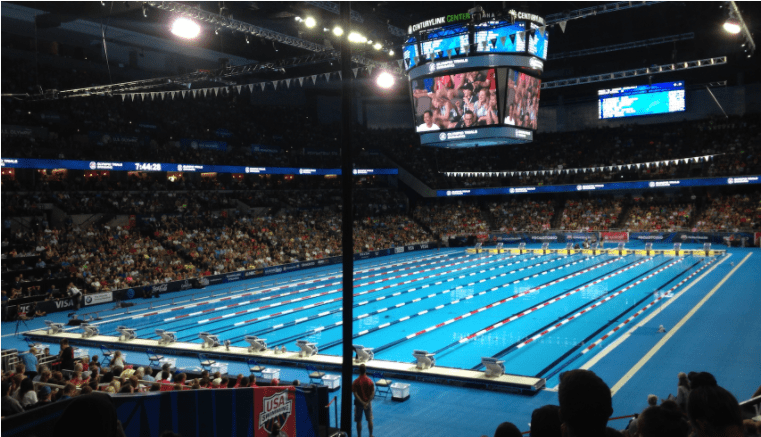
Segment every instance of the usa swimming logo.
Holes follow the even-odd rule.
[[[292,403],[288,398],[288,391],[286,390],[271,396],[263,398],[263,410],[260,414],[259,421],[259,429],[264,428],[267,433],[271,434],[275,420],[279,423],[281,429],[284,428],[287,421],[291,414],[292,408]]]

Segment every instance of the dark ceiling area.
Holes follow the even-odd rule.
[[[742,47],[743,37],[726,33],[721,26],[727,16],[727,2],[648,2],[621,2],[616,4],[608,2],[392,2],[351,2],[352,9],[361,22],[353,21],[352,28],[396,51],[394,56],[363,44],[357,53],[380,62],[401,59],[402,47],[406,37],[399,34],[411,25],[433,17],[466,12],[477,4],[488,13],[500,13],[513,9],[546,17],[569,16],[582,9],[589,11],[586,17],[569,20],[564,32],[557,23],[549,27],[549,57],[542,80],[550,81],[720,56],[728,56],[727,66],[701,68],[657,75],[639,81],[685,80],[688,85],[698,86],[710,82],[726,81],[730,85],[757,80],[758,54],[749,58]],[[240,2],[181,2],[186,5],[232,17],[237,20],[324,46],[338,48],[338,41],[328,30],[339,22],[338,2],[307,2],[244,1]],[[169,31],[172,12],[145,5],[141,2],[108,2],[9,2],[50,13],[38,19],[38,26],[56,27],[59,23],[79,19],[169,40],[176,39]],[[247,42],[244,34],[204,23],[201,31],[206,36],[193,43],[199,47],[257,62],[270,62],[309,55],[312,51],[251,36]],[[668,37],[685,36],[677,42],[647,43],[641,47],[586,55],[572,52]],[[590,88],[600,88],[599,83],[543,91],[543,103],[550,103],[561,95],[571,98],[587,94]],[[339,70],[326,60],[286,70],[283,77],[293,77]],[[761,7],[756,2],[740,2],[738,5],[749,28],[754,32],[761,16]],[[310,30],[298,18],[314,17],[319,24]],[[622,81],[610,81],[610,86],[625,85]]]

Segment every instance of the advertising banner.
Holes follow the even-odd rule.
[[[91,294],[84,296],[84,301],[86,306],[99,304],[104,303],[113,302],[113,292],[101,292],[99,293]]]
[[[265,153],[274,154],[281,153],[283,149],[278,146],[266,145],[255,144],[251,144],[251,153]]]
[[[295,402],[295,387],[262,387],[254,389],[254,408],[252,412],[255,417],[256,423],[254,433],[255,437],[268,437],[272,435],[273,427],[277,422],[280,428],[280,435],[294,436],[297,435],[296,425]]]
[[[140,137],[133,135],[128,135],[117,133],[112,133],[97,131],[90,131],[88,134],[90,141],[95,144],[103,146],[110,144],[115,144],[139,146],[144,146],[150,143],[149,137]]]
[[[28,138],[36,138],[47,139],[48,135],[48,130],[44,128],[40,127],[17,126],[15,125],[2,125],[1,131],[3,136],[17,137]]]
[[[206,140],[184,139],[180,139],[180,145],[184,148],[189,147],[193,149],[212,150],[223,151],[227,151],[227,143],[222,141]]]
[[[755,246],[759,246],[759,240],[761,240],[761,232],[756,232],[754,235],[754,244]]]
[[[600,232],[601,237],[606,241],[615,242],[629,242],[629,232]]]

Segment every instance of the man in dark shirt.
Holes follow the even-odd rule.
[[[10,381],[2,381],[2,401],[1,405],[2,413],[1,411],[2,417],[7,417],[19,413],[23,412],[24,410],[20,403],[15,399],[11,395],[12,385]]]
[[[375,393],[375,387],[373,382],[366,374],[366,368],[364,364],[359,365],[359,377],[352,382],[352,391],[355,397],[354,406],[355,404],[355,421],[357,424],[357,436],[361,437],[361,423],[363,412],[367,420],[370,437],[373,437],[373,422],[372,403]]]
[[[60,343],[60,348],[59,359],[61,362],[61,370],[74,370],[74,365],[73,348],[69,345],[68,340],[62,339]]]

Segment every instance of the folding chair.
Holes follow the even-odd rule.
[[[216,362],[216,361],[211,359],[205,354],[198,354],[198,358],[202,369],[211,372],[211,366],[217,363]]]
[[[375,385],[376,393],[377,395],[381,395],[385,398],[390,392],[390,387],[393,381],[385,378],[382,372],[378,372],[373,373],[373,377]]]
[[[248,359],[247,361],[250,371],[251,374],[258,374],[260,377],[262,372],[265,368],[264,366],[259,365],[257,361],[253,359]]]
[[[306,367],[308,374],[310,383],[322,383],[322,379],[326,374],[327,373],[317,370],[314,366],[308,365]]]
[[[105,367],[109,365],[114,352],[106,347],[102,345],[100,345],[100,350],[101,348],[103,358],[102,362],[102,366]]]
[[[160,366],[160,361],[165,358],[164,357],[163,355],[159,355],[154,352],[154,350],[149,348],[146,351],[147,356],[149,360],[149,366]]]

